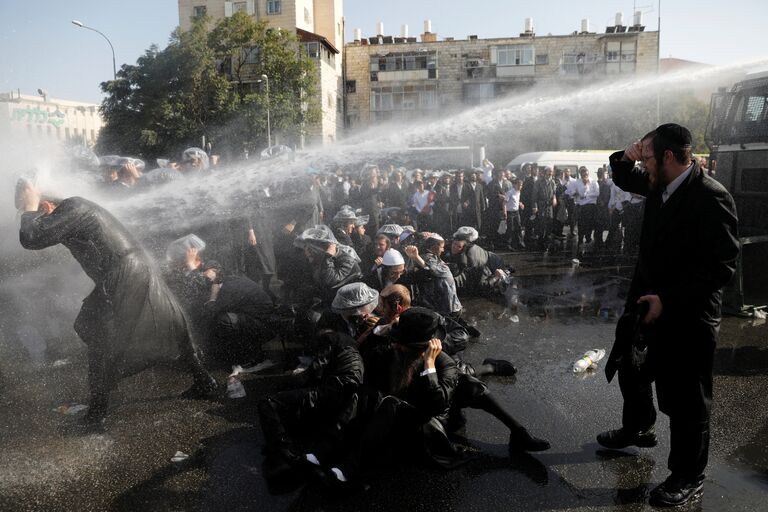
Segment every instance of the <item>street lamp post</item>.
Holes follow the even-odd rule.
[[[268,145],[268,148],[271,148],[272,144],[271,137],[271,131],[270,108],[269,83],[269,79],[266,74],[262,74],[260,82],[263,81],[266,87],[266,99],[267,107],[266,105],[267,119]]]
[[[77,20],[72,20],[71,23],[76,26],[80,28],[84,28],[95,32],[101,35],[108,43],[110,47],[112,52],[113,70],[113,79],[116,80],[116,64],[114,48],[111,42],[107,36],[98,30],[94,28],[88,26]]]

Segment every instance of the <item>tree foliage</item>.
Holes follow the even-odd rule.
[[[314,63],[305,55],[293,34],[268,28],[266,22],[257,22],[242,12],[217,22],[212,28],[210,18],[197,19],[189,31],[175,30],[167,47],[163,51],[152,45],[134,65],[123,65],[116,80],[103,83],[101,88],[107,95],[100,108],[105,122],[96,148],[101,152],[137,155],[145,157],[174,156],[185,147],[201,144],[203,135],[212,143],[217,152],[241,153],[244,148],[255,150],[267,146],[266,110],[269,106],[273,134],[278,133],[286,144],[297,142],[308,125],[319,120],[319,107],[315,105]],[[264,82],[255,83],[264,74],[269,77],[269,96]]]

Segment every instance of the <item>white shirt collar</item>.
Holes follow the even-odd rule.
[[[666,202],[669,198],[677,189],[690,174],[692,170],[693,164],[692,162],[691,164],[685,171],[666,186],[662,194],[662,201]]]

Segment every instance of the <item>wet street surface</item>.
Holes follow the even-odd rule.
[[[488,414],[468,409],[464,435],[476,458],[450,472],[410,463],[381,471],[367,490],[348,497],[330,498],[311,485],[282,496],[270,496],[261,474],[262,442],[255,405],[260,396],[279,387],[285,376],[243,375],[247,397],[214,401],[185,401],[178,396],[192,380],[175,369],[155,369],[122,381],[112,400],[104,434],[85,434],[76,423],[82,413],[70,415],[51,410],[63,404],[80,404],[87,401],[84,354],[73,341],[57,365],[50,359],[39,368],[13,360],[18,354],[0,354],[0,510],[158,511],[333,510],[503,511],[528,510],[586,511],[591,510],[631,511],[650,510],[647,500],[650,490],[665,478],[669,438],[666,416],[658,416],[659,447],[613,452],[601,449],[594,440],[598,432],[620,426],[621,400],[618,383],[607,384],[602,361],[596,371],[576,375],[570,365],[590,348],[611,348],[617,315],[621,310],[632,267],[589,260],[574,263],[568,258],[546,259],[540,254],[505,255],[518,271],[504,301],[465,300],[466,318],[484,334],[465,354],[465,359],[476,364],[486,357],[509,359],[519,368],[515,378],[488,378],[487,383],[503,405],[534,434],[552,441],[552,449],[539,454],[507,456],[507,429]],[[724,318],[716,355],[712,448],[703,497],[681,510],[732,511],[765,510],[768,493],[768,409],[765,396],[768,385],[768,325],[754,318]],[[177,463],[170,461],[179,450],[190,457]]]

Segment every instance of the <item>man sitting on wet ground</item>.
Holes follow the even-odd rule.
[[[462,428],[465,421],[461,410],[467,407],[486,411],[498,419],[510,429],[509,451],[540,451],[550,448],[548,443],[532,436],[504,410],[491,394],[487,386],[475,377],[492,375],[501,376],[513,376],[517,371],[510,361],[495,359],[485,359],[477,369],[462,359],[462,353],[469,343],[469,335],[459,324],[434,312],[429,312],[435,315],[439,324],[433,336],[441,341],[441,347],[444,352],[453,357],[460,375],[447,426],[448,432],[454,432]],[[410,297],[407,290],[398,284],[385,289],[380,296],[380,308],[382,315],[375,328],[358,340],[360,352],[371,370],[368,374],[368,381],[374,381],[378,376],[375,361],[381,351],[386,351],[391,341],[388,336],[402,314],[410,309]],[[420,311],[425,308],[413,308]]]
[[[214,260],[208,260],[201,269],[209,284],[209,294],[203,306],[203,314],[210,329],[209,343],[215,356],[222,361],[229,363],[255,363],[264,360],[261,345],[272,337],[269,321],[275,312],[273,301],[260,285],[245,276],[225,275],[221,265]]]
[[[379,301],[379,293],[362,282],[345,285],[338,290],[331,304],[331,310],[323,313],[318,323],[317,330],[324,330],[328,329],[346,334],[356,339],[377,323],[379,318],[373,315]]]
[[[486,250],[475,243],[479,236],[477,230],[468,226],[462,226],[453,235],[450,252],[446,253],[445,262],[451,267],[458,292],[463,295],[488,296],[501,291],[500,283],[509,275],[504,266],[503,260],[495,253]]]
[[[430,279],[419,284],[419,300],[424,305],[441,314],[456,319],[461,318],[462,306],[457,294],[455,281],[449,267],[440,257],[444,251],[445,241],[438,233],[425,233],[426,239],[424,243],[425,250],[423,258],[419,253],[419,249],[414,245],[405,246],[405,253],[417,268],[426,270],[430,276]]]
[[[516,373],[516,369],[511,362],[503,360],[487,359],[477,368],[463,360],[462,354],[469,344],[470,336],[466,329],[453,319],[438,314],[440,324],[436,337],[441,340],[443,351],[454,358],[460,371],[471,375],[482,376],[486,375],[511,376]],[[398,284],[386,286],[379,296],[379,305],[378,309],[381,313],[381,317],[376,319],[375,325],[357,337],[361,352],[365,355],[366,351],[375,350],[381,346],[388,346],[390,342],[387,336],[401,314],[411,308],[411,295],[405,286]]]
[[[341,454],[346,453],[349,431],[353,428],[358,415],[364,410],[372,409],[377,399],[373,397],[369,407],[366,397],[359,394],[364,374],[363,362],[353,339],[346,334],[325,330],[319,332],[310,344],[313,360],[308,369],[297,376],[292,384],[296,388],[275,393],[259,401],[258,408],[261,428],[265,438],[263,473],[271,492],[289,492],[301,484],[301,475],[305,470],[321,463],[334,465]]]
[[[358,281],[362,278],[359,265],[359,259],[351,247],[339,244],[329,228],[323,224],[306,230],[295,240],[295,244],[303,250],[308,263],[308,269],[315,287],[309,292],[315,297],[319,298],[322,305],[327,307],[332,302],[337,290],[346,284]]]

